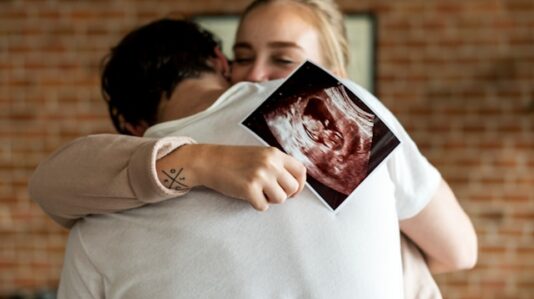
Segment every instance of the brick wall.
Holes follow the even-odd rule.
[[[461,0],[339,1],[346,11],[373,11],[378,17],[378,36],[377,94],[398,116],[420,146],[422,151],[443,173],[474,222],[479,235],[480,255],[478,266],[473,271],[437,276],[445,298],[534,298],[534,2],[530,0]],[[175,10],[193,13],[236,13],[249,1],[200,0],[196,1],[118,1],[3,0],[0,6],[0,298],[19,290],[31,292],[56,286],[62,262],[66,232],[49,220],[29,198],[26,189],[28,178],[37,164],[56,148],[77,136],[112,131],[98,88],[98,68],[100,59],[117,39],[132,27]]]

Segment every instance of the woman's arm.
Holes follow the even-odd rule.
[[[401,230],[422,249],[430,269],[434,273],[438,273],[471,268],[476,264],[477,258],[477,237],[473,226],[469,218],[461,207],[452,191],[444,180],[441,180],[438,190],[423,210],[415,216],[400,222]]]
[[[108,213],[124,210],[141,206],[148,203],[156,202],[184,194],[185,191],[170,190],[159,183],[153,166],[158,157],[168,153],[184,144],[193,143],[192,139],[185,137],[164,138],[159,140],[111,134],[103,134],[79,138],[60,148],[38,166],[31,179],[29,185],[30,196],[57,222],[66,227],[72,226],[76,220],[86,215]]]
[[[398,147],[387,162],[388,170],[394,184],[401,230],[422,249],[430,269],[434,273],[463,269],[473,267],[477,259],[477,238],[472,223],[459,204],[454,194],[438,172],[419,151],[417,146],[393,114],[377,99],[366,90],[349,82],[349,86],[362,93],[367,102],[402,142]]]
[[[30,180],[29,188],[30,196],[57,222],[65,227],[71,227],[77,219],[92,214],[101,214],[117,212],[176,197],[185,194],[190,188],[202,185],[229,196],[245,200],[258,210],[266,210],[269,203],[281,203],[288,197],[301,191],[305,182],[305,168],[300,162],[274,148],[194,144],[192,139],[185,137],[168,137],[160,139],[141,138],[121,135],[105,134],[80,138],[64,146],[40,164]]]

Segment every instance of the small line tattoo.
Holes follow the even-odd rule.
[[[185,190],[190,188],[189,186],[179,181],[184,181],[185,177],[184,176],[180,176],[184,168],[180,168],[177,172],[177,170],[173,168],[167,172],[164,170],[162,170],[163,174],[168,178],[164,179],[164,184],[165,184],[167,188],[172,189],[179,191]]]

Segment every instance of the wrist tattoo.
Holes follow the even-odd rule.
[[[170,189],[173,189],[179,191],[183,191],[191,188],[183,182],[186,179],[185,176],[181,176],[181,175],[183,171],[183,167],[178,170],[172,168],[168,171],[162,170],[162,172],[166,177],[163,182],[164,186],[165,186]]]

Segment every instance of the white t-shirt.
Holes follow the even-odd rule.
[[[399,148],[362,183],[337,213],[333,213],[307,187],[297,196],[280,205],[275,205],[265,212],[257,212],[246,202],[230,198],[207,189],[198,188],[181,197],[141,208],[115,214],[88,217],[77,223],[70,233],[59,292],[59,298],[311,298],[402,298],[403,290],[398,221],[415,215],[427,204],[436,190],[441,178],[436,169],[420,154],[415,145],[393,115],[374,97],[355,83],[343,82],[382,119],[401,141]],[[260,145],[259,141],[238,124],[280,85],[281,80],[263,84],[239,83],[231,88],[206,110],[189,117],[156,125],[146,132],[147,137],[178,136],[190,136],[200,143],[213,143],[237,145]]]

